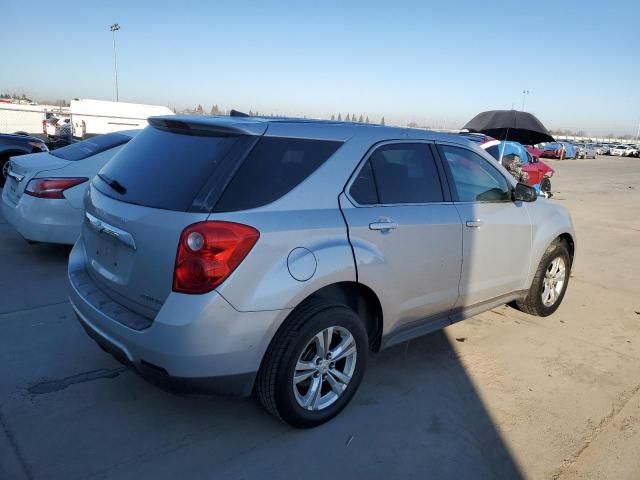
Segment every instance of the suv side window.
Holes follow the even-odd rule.
[[[408,204],[441,202],[445,201],[436,164],[428,144],[418,143],[414,144],[402,143],[384,145],[375,150],[361,170],[350,191],[353,198],[360,204]]]
[[[378,194],[372,170],[371,164],[368,160],[360,170],[356,179],[352,185],[350,191],[351,196],[361,205],[371,205],[379,203]]]
[[[473,152],[464,148],[445,145],[439,145],[450,171],[459,202],[486,202],[511,201],[511,186],[505,177],[485,159]]]
[[[297,186],[316,170],[342,146],[342,142],[325,140],[273,137],[263,137],[258,142],[238,170],[215,207],[216,212],[235,211],[256,208],[276,201]]]

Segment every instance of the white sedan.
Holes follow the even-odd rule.
[[[624,145],[615,145],[611,150],[611,155],[616,156],[625,156],[629,155],[628,150],[630,148]]]
[[[97,136],[49,152],[32,154],[15,157],[10,160],[7,179],[2,195],[3,214],[7,220],[27,241],[66,244],[73,245],[79,236],[83,217],[83,197],[91,178],[140,131],[132,130]]]

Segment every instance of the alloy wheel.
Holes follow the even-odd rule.
[[[357,348],[355,338],[345,327],[333,326],[318,332],[306,345],[298,359],[292,379],[294,395],[299,406],[310,411],[322,411],[337,401],[347,388],[354,374],[357,358]]]
[[[553,306],[560,296],[565,282],[566,270],[565,260],[561,257],[556,257],[550,264],[545,273],[543,284],[543,290],[541,294],[541,299],[544,306],[549,307]]]

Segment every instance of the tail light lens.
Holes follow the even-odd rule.
[[[67,189],[88,181],[88,178],[82,177],[80,178],[42,178],[32,179],[27,185],[25,189],[25,194],[39,198],[60,199],[65,198],[63,192]]]
[[[219,221],[206,221],[192,224],[182,232],[179,243],[176,258],[173,282],[173,291],[191,294],[199,294],[211,291],[223,282],[241,263],[256,243],[260,235],[257,229],[250,226],[231,222]]]

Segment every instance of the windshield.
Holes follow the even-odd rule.
[[[101,135],[54,150],[49,153],[59,158],[70,161],[75,161],[82,160],[107,150],[127,143],[132,137],[119,133],[110,133],[112,134]]]

